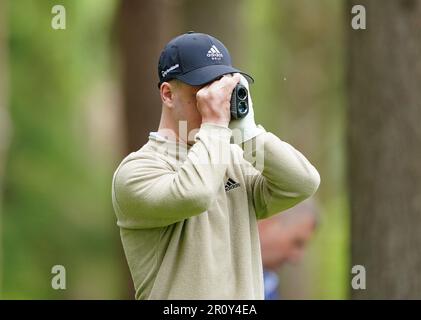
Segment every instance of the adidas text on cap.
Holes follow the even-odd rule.
[[[160,56],[158,67],[159,80],[158,87],[164,82],[174,79],[178,79],[181,81],[190,85],[203,85],[213,81],[225,74],[236,73],[240,73],[244,75],[250,83],[254,82],[253,78],[249,75],[232,67],[230,54],[225,46],[218,39],[206,34],[190,31],[171,40],[165,47]]]

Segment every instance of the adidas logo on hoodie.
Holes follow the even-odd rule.
[[[225,191],[227,192],[235,188],[240,187],[240,184],[234,181],[233,179],[229,178],[228,179],[228,180],[225,185]]]

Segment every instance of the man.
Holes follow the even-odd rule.
[[[265,300],[276,300],[280,298],[278,289],[279,285],[279,281],[277,273],[282,265],[289,263],[297,264],[303,256],[306,245],[311,238],[315,230],[317,223],[317,214],[314,205],[311,201],[307,200],[288,210],[281,214],[259,221],[258,225],[261,248],[262,260],[264,271],[264,278]]]
[[[290,207],[310,196],[317,190],[320,179],[318,172],[301,153],[260,126],[256,127],[250,95],[248,100],[250,110],[245,119],[230,121],[230,99],[233,89],[240,80],[247,87],[251,77],[232,67],[229,52],[219,40],[205,34],[190,32],[175,38],[168,43],[160,56],[158,68],[162,113],[158,131],[150,134],[148,142],[139,150],[126,157],[114,173],[112,196],[123,245],[134,283],[137,299],[263,299],[263,276],[257,226],[257,219],[265,218]],[[230,141],[235,130],[236,134],[235,144]],[[259,172],[252,164],[263,169]]]

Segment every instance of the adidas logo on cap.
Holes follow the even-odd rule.
[[[235,188],[240,187],[240,184],[234,181],[233,179],[229,178],[228,179],[228,180],[225,185],[225,191],[227,192]]]
[[[213,60],[221,60],[222,57],[223,59],[223,55],[218,49],[215,45],[212,45],[207,54],[207,57],[209,57]]]

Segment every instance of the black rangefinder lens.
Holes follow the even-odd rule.
[[[234,88],[231,98],[231,118],[235,119],[239,119],[243,118],[247,115],[249,110],[248,103],[248,91],[246,87],[240,84],[236,84],[238,85]]]
[[[245,101],[241,101],[238,106],[238,113],[241,115],[246,114],[248,110],[248,107],[246,102]]]
[[[237,92],[237,96],[240,100],[244,100],[246,99],[248,95],[247,93],[247,89],[245,87],[241,87],[239,88],[238,88]]]

